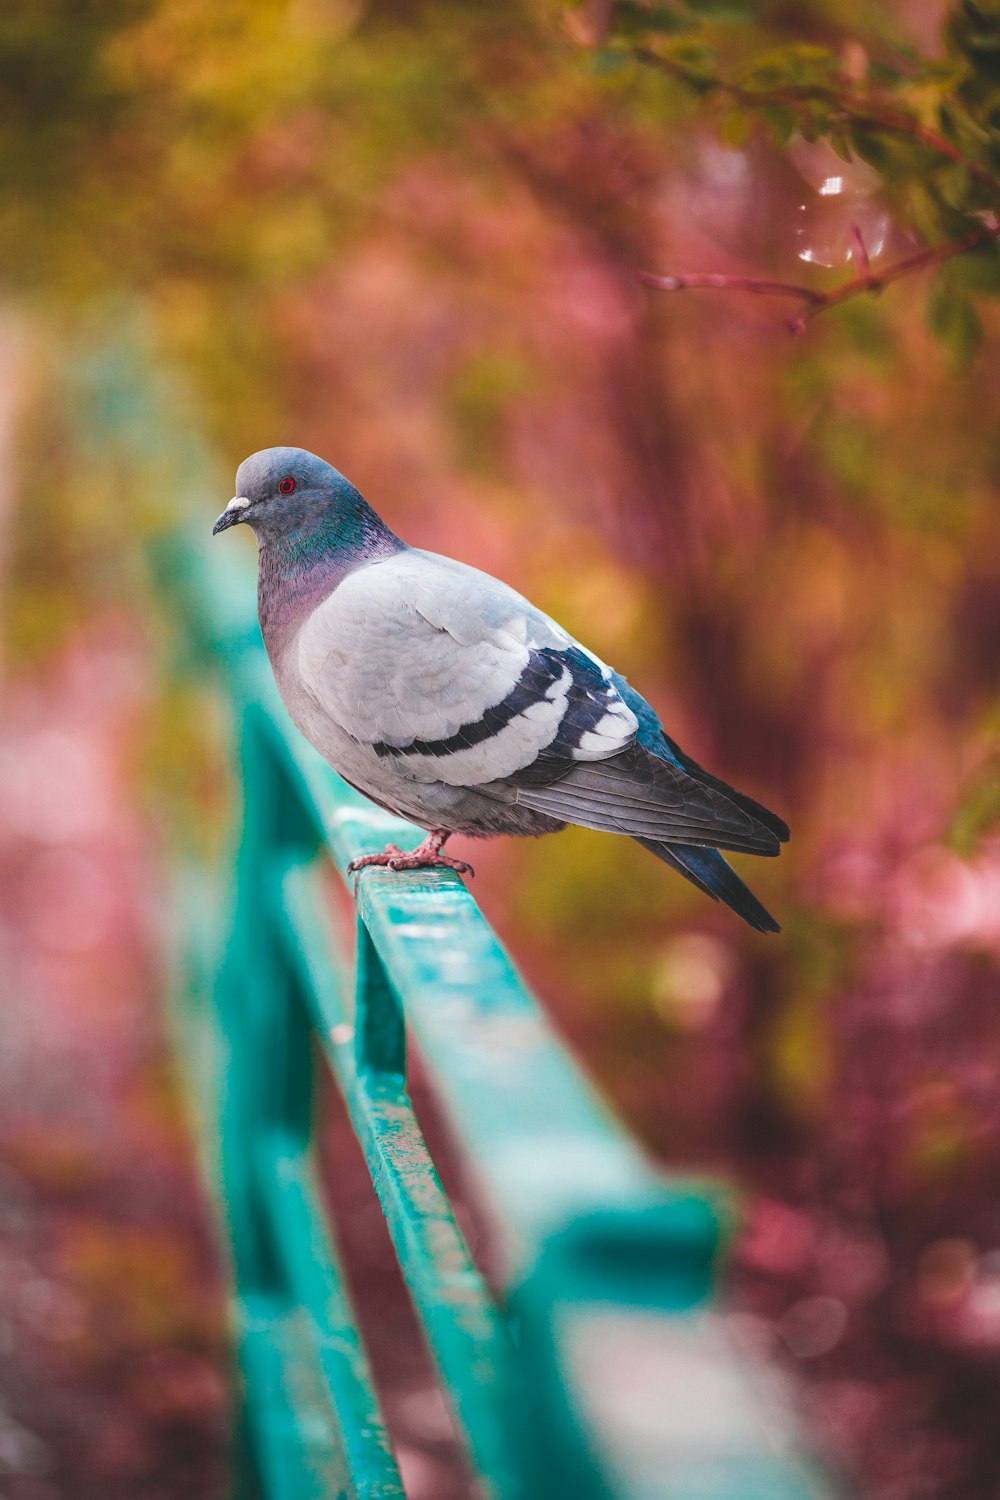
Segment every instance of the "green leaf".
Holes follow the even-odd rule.
[[[831,126],[828,136],[829,144],[838,157],[850,165],[855,160],[848,134],[844,129],[838,126]]]
[[[594,53],[589,60],[589,71],[594,77],[601,78],[612,77],[620,73],[634,61],[628,52],[612,47],[606,47]]]
[[[941,196],[948,206],[961,211],[968,208],[972,179],[968,168],[958,165],[949,167],[938,176],[938,186]]]
[[[798,127],[804,139],[811,143],[817,141],[827,133],[830,119],[830,109],[825,103],[809,102],[799,107],[797,119]]]
[[[981,838],[995,829],[1000,820],[1000,768],[995,759],[987,768],[987,775],[964,796],[955,813],[949,833],[949,841],[958,854],[968,857],[974,852]]]
[[[949,263],[948,279],[954,285],[967,291],[987,296],[1000,296],[1000,246],[995,240],[987,242],[957,256]]]
[[[949,277],[941,275],[933,284],[928,297],[926,312],[928,326],[945,350],[953,369],[959,372],[967,369],[982,340],[982,325],[971,299],[952,285]]]
[[[851,126],[848,131],[849,140],[856,155],[879,172],[884,174],[890,159],[890,151],[884,138],[873,132],[871,127]]]
[[[723,115],[719,128],[719,135],[722,143],[734,150],[742,149],[749,139],[753,128],[753,119],[745,109],[733,108]]]
[[[827,48],[809,44],[796,44],[770,50],[751,59],[747,67],[737,75],[743,87],[764,92],[786,87],[827,91],[845,85],[838,57]]]
[[[759,8],[757,0],[687,0],[689,7],[704,19],[725,22],[753,21],[757,19]]]
[[[638,0],[616,0],[611,17],[611,31],[616,36],[633,39],[651,34],[670,35],[692,30],[698,24],[694,17],[685,14],[683,10],[655,5],[644,5]]]
[[[868,76],[872,82],[888,85],[892,85],[902,82],[905,77],[902,71],[885,63],[871,61],[868,67]]]
[[[944,30],[945,41],[949,49],[961,53],[979,74],[987,79],[1000,78],[1000,7],[988,0],[977,0],[977,4],[966,3],[956,7],[949,17]]]
[[[700,42],[684,39],[671,43],[664,51],[665,55],[673,62],[686,70],[688,84],[701,92],[706,92],[715,87],[718,81],[718,77],[715,53],[711,48]]]
[[[791,109],[783,105],[761,105],[758,110],[760,118],[769,128],[773,134],[779,146],[786,146],[795,133],[797,128],[795,116]]]

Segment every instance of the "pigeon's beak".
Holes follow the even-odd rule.
[[[250,500],[244,497],[235,496],[214,523],[212,530],[213,536],[245,520],[245,512],[250,506]]]

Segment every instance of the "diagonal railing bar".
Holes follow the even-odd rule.
[[[234,1319],[244,1396],[241,1424],[240,1468],[235,1497],[265,1495],[270,1500],[330,1500],[330,1496],[375,1500],[379,1490],[366,1492],[352,1480],[340,1439],[335,1413],[312,1347],[307,1314],[283,1298],[248,1292],[234,1298]],[[384,1492],[385,1500],[399,1493],[390,1489]]]

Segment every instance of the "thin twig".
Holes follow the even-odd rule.
[[[872,274],[869,254],[860,227],[853,224],[851,229],[852,245],[852,261],[857,266],[859,278],[868,280],[872,279]]]
[[[693,289],[713,289],[798,298],[803,304],[803,309],[788,322],[789,330],[797,334],[804,331],[808,322],[821,312],[865,293],[876,294],[893,282],[932,264],[939,264],[1000,236],[1000,223],[993,223],[958,239],[925,249],[892,264],[877,272],[872,271],[866,247],[858,229],[853,229],[854,244],[852,257],[859,273],[826,293],[803,285],[720,274],[702,273],[662,276],[640,269],[635,274],[642,283],[656,289],[671,292]]]
[[[660,276],[639,268],[636,274],[640,282],[660,290],[669,292],[696,289],[736,290],[756,294],[788,296],[819,305],[825,303],[825,294],[803,286],[789,283],[722,274],[706,273]]]

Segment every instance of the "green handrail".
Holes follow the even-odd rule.
[[[360,798],[300,739],[277,698],[253,616],[253,577],[227,549],[210,549],[207,532],[163,542],[156,561],[173,616],[229,701],[241,746],[242,828],[218,944],[202,877],[186,876],[180,917],[189,937],[181,1043],[209,1091],[201,1112],[232,1261],[243,1394],[240,1453],[261,1495],[293,1500],[404,1495],[313,1173],[311,1094],[314,1043],[318,1042],[364,1154],[402,1272],[483,1496],[504,1500],[815,1500],[832,1492],[801,1447],[770,1372],[730,1347],[712,1297],[724,1201],[718,1190],[655,1171],[588,1087],[459,879],[449,871],[364,870],[356,883],[358,934],[353,976],[345,978],[317,882],[325,861],[344,873],[349,860],[393,841],[412,846],[419,833]],[[407,1096],[406,1034],[416,1040],[440,1109],[499,1247],[499,1293],[490,1290],[463,1241]]]

